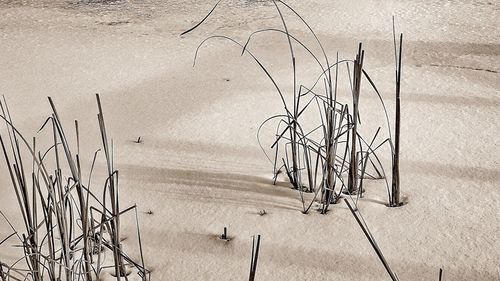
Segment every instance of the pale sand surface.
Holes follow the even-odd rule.
[[[114,138],[116,167],[121,171],[122,206],[138,203],[146,263],[153,273],[153,280],[244,280],[248,275],[252,235],[261,234],[263,238],[256,280],[389,280],[382,265],[345,205],[335,205],[326,216],[313,212],[303,216],[297,193],[283,184],[271,185],[272,168],[260,150],[255,137],[258,126],[265,118],[283,110],[271,84],[248,57],[240,57],[238,47],[216,40],[202,49],[196,68],[191,68],[194,52],[201,39],[214,34],[228,34],[242,41],[254,30],[268,26],[281,27],[274,8],[260,1],[233,1],[222,5],[203,27],[182,38],[178,35],[205,15],[213,3],[133,1],[110,5],[94,4],[89,6],[46,0],[42,1],[1,1],[0,6],[0,93],[5,95],[18,126],[30,138],[51,111],[45,97],[52,96],[67,127],[75,119],[79,119],[83,133],[83,154],[90,160],[99,143],[94,93],[101,93],[109,134]],[[409,203],[401,208],[387,209],[385,185],[380,181],[368,181],[366,198],[361,199],[359,206],[382,251],[401,280],[437,280],[439,267],[443,267],[445,280],[499,280],[500,151],[498,138],[500,130],[500,5],[494,1],[366,1],[355,6],[348,1],[315,1],[290,1],[317,32],[332,59],[338,50],[341,57],[352,58],[360,40],[365,44],[367,69],[387,100],[389,112],[393,114],[393,58],[390,16],[396,15],[399,30],[405,33],[402,105],[402,190]],[[292,86],[285,38],[281,36],[259,35],[251,47],[267,64],[285,90]],[[17,208],[3,163],[0,181],[0,209],[16,222]],[[382,120],[378,101],[366,86],[361,98],[362,112],[374,112],[376,118],[364,113],[369,135]],[[301,75],[308,84],[318,73],[312,61],[300,59]],[[11,248],[1,247],[0,260],[11,259],[18,253]],[[215,238],[226,225],[232,240],[227,244]],[[305,28],[291,20],[291,30],[306,39]],[[125,236],[135,236],[131,219],[124,222]],[[96,179],[102,179],[104,159],[100,159]],[[11,233],[3,222],[0,226],[0,238]],[[125,240],[125,247],[134,252],[134,246]],[[257,212],[263,209],[269,214],[260,217]],[[142,145],[132,142],[142,135]]]

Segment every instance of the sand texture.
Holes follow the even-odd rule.
[[[240,56],[242,50],[224,41],[215,40],[202,47],[194,69],[193,58],[197,45],[209,35],[229,35],[242,42],[255,30],[267,27],[281,28],[275,8],[266,1],[224,1],[203,26],[184,36],[178,35],[197,23],[210,9],[215,1],[118,1],[111,4],[45,0],[41,1],[0,1],[0,94],[5,95],[17,126],[29,138],[33,137],[51,111],[46,96],[53,97],[63,121],[67,124],[79,119],[84,172],[88,173],[93,154],[100,146],[94,93],[100,93],[109,136],[113,138],[115,166],[120,171],[121,205],[138,204],[146,266],[152,271],[152,280],[244,280],[248,278],[253,234],[262,235],[256,280],[391,280],[345,204],[336,204],[325,216],[315,211],[303,216],[297,191],[292,190],[283,176],[272,186],[272,166],[263,154],[256,140],[257,128],[267,117],[283,112],[280,100],[271,83],[248,56]],[[353,59],[359,42],[364,42],[365,66],[386,100],[390,117],[394,115],[394,55],[392,41],[392,15],[396,15],[397,29],[405,34],[402,81],[401,188],[407,204],[400,208],[387,208],[387,189],[382,181],[366,181],[366,196],[359,201],[359,209],[388,261],[400,280],[438,280],[439,267],[444,269],[444,280],[500,280],[500,141],[500,2],[490,1],[307,1],[288,1],[311,24],[333,61],[338,50],[340,58]],[[293,87],[286,38],[278,34],[262,34],[255,37],[249,48],[264,61],[280,85],[289,91]],[[377,98],[364,83],[361,92],[362,130],[371,135],[384,120]],[[16,225],[22,223],[3,157],[0,156],[0,208]],[[319,75],[315,63],[304,53],[298,53],[301,82],[310,83]],[[305,27],[289,13],[291,32],[306,40],[312,40]],[[19,248],[1,245],[0,260],[7,263],[20,255]],[[132,217],[122,219],[123,237],[135,237],[134,221]],[[101,179],[105,176],[105,159],[99,157],[94,178]],[[12,231],[0,219],[0,241]],[[349,99],[348,84],[340,86],[340,99]],[[228,228],[230,242],[218,240],[224,226]],[[127,239],[122,243],[133,252],[135,245]],[[140,135],[142,143],[134,142]]]

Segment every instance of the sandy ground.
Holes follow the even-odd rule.
[[[66,124],[77,118],[82,126],[83,154],[90,160],[99,143],[94,92],[102,95],[106,120],[115,145],[115,164],[121,172],[122,205],[138,204],[147,265],[153,272],[153,280],[244,280],[248,275],[252,235],[261,234],[263,238],[256,280],[388,280],[388,276],[345,205],[336,205],[326,216],[317,213],[301,214],[298,194],[284,185],[271,185],[271,166],[262,154],[255,138],[257,128],[266,117],[281,112],[279,99],[269,82],[248,57],[240,57],[238,48],[216,40],[203,48],[196,69],[192,67],[194,51],[202,39],[212,34],[226,34],[242,40],[254,30],[265,27],[279,27],[279,20],[273,7],[264,1],[225,1],[205,26],[184,37],[178,35],[205,15],[213,3],[130,1],[90,4],[47,0],[43,1],[0,1],[0,93],[5,95],[18,126],[28,136],[32,136],[51,111],[45,97],[53,97]],[[439,267],[444,269],[444,280],[500,280],[500,223],[500,174],[498,133],[500,129],[500,32],[499,28],[500,6],[496,1],[367,1],[355,5],[348,1],[316,1],[290,1],[316,31],[331,57],[338,51],[341,57],[352,58],[358,41],[365,42],[367,68],[387,100],[392,115],[393,67],[391,16],[396,15],[398,29],[405,33],[402,105],[402,190],[409,203],[401,208],[389,209],[383,204],[387,199],[384,183],[377,181],[368,182],[366,198],[361,200],[359,207],[387,259],[401,280],[437,280]],[[251,47],[268,65],[281,85],[288,90],[292,86],[285,37],[259,34]],[[17,210],[3,163],[0,181],[0,209],[15,220]],[[379,107],[375,96],[366,89],[361,99],[362,111],[373,112],[365,126],[378,124]],[[311,60],[300,59],[301,76],[307,84],[316,77],[317,72]],[[126,247],[133,251],[133,222],[125,220]],[[291,19],[290,29],[307,40],[304,27]],[[215,238],[226,225],[232,239],[228,244]],[[12,259],[15,253],[11,248],[1,247],[0,260]],[[0,238],[10,233],[3,222],[0,226]],[[103,175],[101,158],[96,178]],[[262,208],[268,212],[264,217],[257,214]],[[142,145],[132,142],[142,135]]]

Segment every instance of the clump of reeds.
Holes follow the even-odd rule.
[[[113,148],[108,139],[99,94],[97,98],[99,126],[107,170],[107,176],[103,183],[103,188],[91,187],[92,174],[98,151],[95,152],[87,178],[85,178],[80,153],[80,136],[78,122],[74,122],[74,133],[76,137],[76,147],[71,146],[67,138],[67,132],[61,121],[53,101],[49,98],[52,113],[42,126],[40,132],[50,126],[52,143],[45,147],[38,144],[34,137],[31,143],[19,132],[13,123],[5,98],[0,102],[1,118],[6,124],[6,133],[0,135],[0,141],[6,165],[19,208],[19,213],[24,223],[24,229],[16,229],[2,212],[3,219],[11,226],[13,234],[1,241],[0,245],[16,237],[24,253],[12,264],[0,263],[0,280],[52,280],[98,280],[103,270],[111,268],[116,280],[127,279],[126,273],[133,270],[145,281],[150,279],[150,272],[145,268],[136,205],[124,209],[120,208],[119,199],[118,172],[113,165]],[[120,217],[135,210],[135,217],[140,261],[136,261],[124,252],[120,237]],[[107,252],[111,253],[112,260],[106,259]]]
[[[394,142],[389,118],[384,101],[375,84],[363,67],[364,51],[360,43],[355,60],[339,60],[338,53],[334,63],[329,59],[321,42],[308,24],[293,8],[283,1],[272,0],[281,20],[281,28],[269,28],[256,31],[250,34],[246,42],[239,42],[227,36],[210,36],[201,42],[195,53],[195,62],[201,47],[209,40],[220,39],[234,43],[242,49],[241,55],[246,54],[253,59],[271,82],[280,98],[284,109],[284,113],[267,118],[259,128],[257,136],[262,149],[273,166],[274,180],[281,171],[286,175],[293,188],[299,191],[303,214],[307,213],[317,200],[321,203],[320,212],[327,213],[330,203],[336,203],[343,194],[363,196],[363,179],[384,179],[388,195],[388,206],[400,206],[399,161],[400,117],[400,93],[402,50],[402,34],[400,38],[399,56],[396,51],[396,40],[394,39],[396,66],[396,129]],[[284,92],[262,61],[250,51],[250,43],[256,34],[273,32],[284,36],[287,42],[293,76],[293,90],[288,93]],[[381,111],[387,122],[379,127],[371,138],[361,134],[358,128],[360,117],[359,105],[361,98],[361,80],[366,80],[373,90],[369,94],[375,94],[381,104]],[[303,84],[297,74],[297,64],[295,54],[297,49],[301,49],[310,55],[318,66],[319,76],[312,85]],[[314,38],[314,44],[320,49],[319,53],[312,52],[313,47],[300,40],[290,32],[282,9],[286,9],[299,19]],[[273,151],[272,155],[268,155],[262,145],[260,139],[261,128],[271,122],[277,122],[274,141],[268,145]],[[378,155],[378,148],[389,144],[392,163],[392,188],[390,188],[384,167]],[[350,88],[351,103],[341,103],[339,97],[340,67],[345,67]],[[315,124],[308,123],[303,116],[307,112],[313,112],[318,118],[319,122]],[[186,34],[197,28],[207,19],[220,2],[197,24],[180,35]],[[304,192],[314,193],[312,201],[306,201]],[[287,103],[287,99],[289,95],[292,101]]]
[[[271,82],[280,98],[284,109],[283,113],[267,118],[258,129],[257,138],[265,155],[273,165],[274,183],[281,172],[285,173],[293,188],[299,191],[303,214],[307,213],[315,201],[319,201],[321,213],[327,213],[330,203],[337,203],[344,193],[354,202],[355,209],[344,199],[350,210],[374,249],[392,280],[399,280],[391,269],[360,214],[356,212],[358,199],[366,191],[363,187],[364,179],[383,179],[387,190],[389,207],[401,206],[399,167],[401,113],[400,115],[400,96],[402,57],[402,33],[400,37],[398,50],[393,22],[394,47],[396,66],[396,97],[395,134],[393,138],[389,116],[382,96],[371,78],[363,66],[364,51],[360,42],[355,60],[339,60],[338,52],[335,62],[330,61],[321,42],[306,21],[291,7],[283,1],[272,0],[281,20],[282,28],[269,28],[256,31],[250,34],[246,42],[241,43],[227,36],[211,36],[202,41],[196,50],[195,63],[200,49],[208,40],[223,39],[235,44],[241,48],[241,54],[247,54],[253,59]],[[288,46],[293,76],[293,91],[285,94],[262,61],[250,51],[249,46],[255,34],[272,32],[285,36]],[[361,120],[359,106],[361,98],[361,83],[365,79],[380,102],[386,123],[376,129],[372,137],[363,136],[358,129]],[[319,76],[312,85],[301,84],[297,73],[296,48],[300,48],[311,56],[318,66]],[[289,31],[283,12],[284,7],[301,21],[313,37],[320,53],[312,52],[313,47],[300,40]],[[273,151],[272,155],[267,154],[260,140],[260,133],[263,127],[272,121],[277,123],[274,139],[269,146]],[[338,85],[342,82],[339,77],[341,65],[346,69],[350,91],[351,103],[340,103]],[[378,154],[379,148],[389,144],[392,173],[392,183],[390,188],[383,164]],[[258,236],[256,250],[254,242],[249,280],[254,280],[258,254],[259,240]],[[313,112],[319,122],[311,125],[302,117],[307,112]],[[213,8],[198,24],[181,34],[189,33],[201,25],[210,15],[221,1],[219,1]],[[307,203],[303,192],[314,193],[313,199]],[[286,96],[291,96],[292,102],[287,102]]]

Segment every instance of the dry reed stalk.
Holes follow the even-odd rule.
[[[375,251],[379,259],[382,263],[387,272],[392,280],[395,281],[399,281],[399,280],[396,275],[392,270],[386,260],[376,242],[363,219],[356,213],[357,207],[355,211],[347,199],[344,199],[344,201],[347,205],[352,214],[361,228],[363,232],[369,241],[371,245]]]
[[[349,194],[355,194],[358,190],[357,182],[358,180],[358,160],[356,148],[358,123],[359,115],[359,106],[360,88],[362,75],[362,71],[364,55],[364,50],[362,50],[362,43],[359,44],[358,53],[354,61],[353,80],[353,100],[352,131],[351,139],[350,156],[349,169],[348,186],[347,190]]]
[[[403,34],[400,34],[399,47],[399,55],[397,56],[396,81],[396,102],[395,125],[395,140],[393,157],[392,178],[392,182],[391,199],[390,206],[395,207],[399,206],[403,203],[400,200],[400,163],[399,159],[400,149],[400,129],[401,125],[400,100],[401,69],[402,65],[402,50]]]
[[[253,239],[252,248],[251,264],[250,268],[249,281],[254,281],[257,267],[258,255],[259,257],[260,241],[261,235],[257,235],[257,240],[254,235]]]
[[[335,165],[335,157],[334,144],[335,140],[334,135],[335,126],[334,113],[334,109],[328,106],[326,119],[327,129],[325,144],[326,142],[326,158],[325,162],[326,176],[326,182],[324,188],[325,189],[323,201],[323,206],[322,213],[326,213],[329,205],[331,201],[332,193],[334,189],[335,181],[335,174],[333,170]]]

